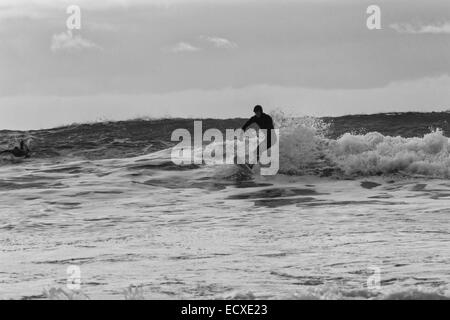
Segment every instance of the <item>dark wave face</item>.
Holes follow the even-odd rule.
[[[67,157],[91,159],[89,160],[102,159],[133,157],[165,149],[175,144],[170,141],[172,132],[180,127],[193,131],[193,119],[168,119],[166,120],[135,120],[86,124],[79,124],[44,130],[35,130],[26,132],[10,131],[4,131],[0,132],[1,139],[0,144],[5,149],[13,142],[21,138],[30,139],[34,158],[42,158]],[[203,120],[204,128],[215,128],[222,129],[239,127],[242,123],[241,118],[231,120]]]
[[[58,128],[23,132],[15,131],[0,131],[0,148],[6,149],[23,138],[31,140],[32,155],[35,158],[74,157],[72,158],[99,159],[133,157],[161,150],[174,145],[170,140],[171,134],[175,129],[184,128],[193,133],[193,119],[164,119],[162,120],[135,120],[72,125]],[[437,128],[442,129],[444,135],[448,136],[450,132],[450,112],[437,112],[435,113],[405,113],[362,115],[354,115],[332,118],[325,118],[321,120],[330,125],[324,135],[330,139],[335,139],[347,133],[359,133],[378,132],[386,136],[421,137]],[[203,119],[203,129],[216,128],[223,132],[227,129],[240,128],[246,119]]]
[[[437,112],[425,113],[410,112],[406,113],[388,113],[368,115],[352,115],[334,118],[322,118],[327,122],[331,122],[332,125],[329,137],[335,139],[346,133],[353,132],[363,133],[378,132],[386,136],[400,136],[405,138],[418,137],[422,137],[426,134],[438,128],[442,130],[445,136],[450,136],[450,112]]]

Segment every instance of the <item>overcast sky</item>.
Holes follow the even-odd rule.
[[[334,115],[396,111],[434,111],[450,109],[450,0],[291,0],[69,0],[0,0],[0,129],[44,128],[64,124],[105,119],[127,119],[139,116],[224,117],[250,117],[253,105],[262,104],[268,111],[278,108],[297,115]],[[381,6],[382,30],[368,30],[366,9],[371,3]],[[81,7],[81,29],[68,32],[66,7],[75,4]]]

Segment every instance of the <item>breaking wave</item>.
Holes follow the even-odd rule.
[[[421,137],[406,137],[384,135],[378,132],[371,132],[364,134],[350,133],[348,132],[335,139],[326,137],[331,124],[320,119],[310,118],[286,120],[285,118],[274,115],[280,129],[280,172],[290,174],[331,174],[353,176],[388,175],[388,174],[417,175],[439,178],[448,178],[450,174],[450,143],[449,138],[445,136],[442,129],[437,129]]]
[[[242,292],[238,290],[232,290],[216,298],[227,300],[245,300],[268,299],[299,300],[450,300],[450,298],[444,290],[438,289],[416,288],[401,288],[385,290],[381,292],[376,290],[360,289],[347,290],[341,289],[335,286],[326,286],[317,288],[306,288],[287,295],[258,294],[251,291]],[[87,300],[91,299],[89,296],[81,291],[73,291],[60,287],[53,287],[43,291],[42,295],[35,297],[28,297],[49,300]],[[154,293],[145,290],[143,286],[131,285],[122,291],[124,300],[139,300],[152,299]]]
[[[223,297],[224,299],[237,300],[272,299],[295,300],[378,300],[450,300],[450,297],[446,293],[441,290],[419,289],[415,288],[407,289],[393,289],[382,292],[365,289],[344,290],[333,286],[324,287],[318,288],[304,289],[289,295],[285,295],[277,297],[269,296],[259,296],[251,292],[241,292],[235,291],[228,294]]]
[[[450,132],[450,112],[361,115],[333,118],[317,118],[311,117],[295,118],[278,111],[272,113],[276,127],[280,129],[280,173],[291,175],[310,175],[344,177],[383,175],[420,176],[439,178],[448,178],[450,174],[449,139],[446,135]],[[170,119],[150,120],[136,119],[127,121],[72,125],[67,127],[26,132],[12,131],[0,131],[0,150],[8,149],[17,144],[19,140],[24,139],[31,145],[33,159],[40,158],[86,159],[91,160],[119,158],[131,158],[145,155],[153,157],[163,150],[169,150],[175,143],[170,140],[171,134],[175,129],[184,128],[192,131],[193,119]],[[203,130],[214,128],[221,130],[240,127],[245,119],[231,119],[225,120],[203,119]],[[0,159],[1,163],[21,163],[8,156]]]

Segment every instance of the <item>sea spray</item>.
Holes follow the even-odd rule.
[[[356,135],[346,134],[333,143],[333,149],[330,154],[334,163],[345,173],[351,175],[376,175],[398,173],[408,174],[413,175],[418,174],[433,177],[450,177],[450,171],[449,144],[449,139],[443,135],[442,131],[437,130],[426,135],[422,138],[417,137],[413,138],[409,138],[384,136],[378,133],[370,133],[363,135]]]
[[[360,176],[401,174],[406,175],[420,175],[438,178],[448,178],[450,174],[450,155],[449,138],[445,136],[442,130],[437,129],[421,137],[406,138],[399,136],[386,136],[378,132],[370,132],[365,134],[347,133],[336,139],[326,138],[331,125],[321,119],[310,117],[297,118],[276,111],[273,115],[275,123],[280,129],[280,172],[292,175],[315,174],[322,174],[326,171],[341,176]]]
[[[275,126],[279,128],[280,132],[280,172],[282,173],[295,175],[308,174],[319,166],[323,167],[324,160],[326,159],[327,146],[329,142],[325,137],[328,131],[330,124],[318,118],[310,117],[294,117],[278,110],[271,114],[274,120]]]

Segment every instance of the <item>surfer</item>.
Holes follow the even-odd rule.
[[[274,127],[273,120],[269,115],[263,112],[262,106],[256,105],[253,110],[256,115],[252,117],[243,125],[242,129],[244,133],[251,124],[256,123],[260,129],[264,129],[267,130],[266,139],[258,146],[257,151],[257,160],[259,163],[260,155],[259,146],[266,144],[266,148],[267,152],[273,145],[272,140],[272,136]],[[251,169],[254,165],[249,165]]]
[[[20,148],[16,147],[13,148],[15,149],[5,150],[1,152],[0,153],[1,154],[9,153],[16,157],[23,157],[28,158],[30,153],[29,147],[27,146],[23,140],[21,140],[20,143]]]

